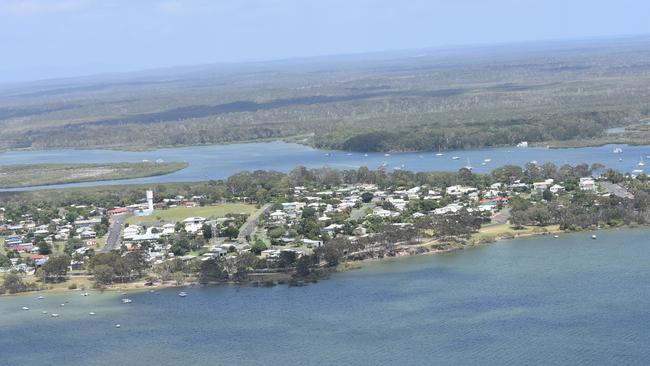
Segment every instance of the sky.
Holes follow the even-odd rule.
[[[650,34],[650,1],[644,0],[262,0],[0,0],[0,83],[84,75],[108,72],[123,72],[173,66],[226,62],[254,61],[418,48],[547,40]]]

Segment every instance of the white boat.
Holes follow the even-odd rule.
[[[643,173],[643,170],[642,169],[635,169],[631,172],[635,174],[639,174]]]
[[[640,166],[645,166],[645,163],[642,156],[640,159],[640,160],[637,165]]]
[[[441,153],[436,153],[436,156],[442,156],[445,154]]]
[[[63,303],[61,303],[60,306],[63,307],[66,305]]]
[[[486,162],[482,162],[481,164],[482,166],[486,166],[488,164]]]
[[[621,162],[624,160],[621,158],[619,158],[618,161]]]
[[[38,296],[38,299],[44,299],[44,297],[42,296]]]
[[[186,297],[187,295],[187,293],[185,292],[181,292],[177,295],[180,297]]]
[[[83,293],[82,296],[87,297],[85,296],[89,296],[89,293],[85,292],[87,293]]]
[[[127,298],[123,298],[122,301],[124,303],[131,303],[132,301],[132,300]]]
[[[491,158],[487,158],[483,160],[485,161],[484,162],[488,163],[492,161],[492,159]]]
[[[452,160],[458,160],[461,158],[458,156],[454,156],[453,155]]]
[[[115,326],[116,328],[120,328],[122,326],[120,324],[116,324]]]
[[[368,157],[369,156],[366,152],[364,155],[364,157]]]
[[[559,235],[554,235],[554,238],[559,238]]]
[[[22,307],[22,310],[29,310],[29,308],[27,307]]]
[[[93,312],[89,312],[89,315],[92,316],[97,315]]]
[[[624,151],[620,148],[615,148],[613,151],[613,153],[618,154],[622,153]]]
[[[59,317],[59,314],[55,313],[54,313],[53,314],[52,312],[51,317],[56,317],[54,318]]]
[[[597,237],[594,233],[594,236],[593,234],[591,238],[593,239],[597,239]]]
[[[384,154],[385,157],[388,157],[392,154],[387,153]]]

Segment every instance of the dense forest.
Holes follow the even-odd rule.
[[[507,145],[525,141],[547,144],[599,144],[608,142],[647,143],[650,132],[640,121],[650,116],[650,62],[650,39],[639,37],[626,39],[547,43],[411,52],[234,65],[225,65],[0,86],[0,149],[76,147],[140,148],[234,142],[267,139],[290,139],[322,148],[368,151],[437,150]],[[629,126],[623,133],[606,133],[607,128]]]

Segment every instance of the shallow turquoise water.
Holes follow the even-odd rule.
[[[547,237],[506,241],[487,246],[443,255],[403,258],[365,265],[363,269],[337,275],[330,279],[303,288],[201,287],[187,288],[188,298],[178,298],[176,290],[163,290],[159,295],[148,293],[130,294],[133,304],[121,304],[119,294],[109,293],[81,297],[78,292],[54,295],[38,301],[34,295],[0,298],[0,365],[406,365],[648,365],[650,354],[650,229],[598,232],[598,240],[590,239],[591,233],[564,235],[559,239]],[[40,314],[42,309],[61,313],[59,319]],[[98,313],[94,318],[87,315],[90,310]],[[63,309],[57,305],[69,301]],[[29,305],[29,312],[19,309]]]

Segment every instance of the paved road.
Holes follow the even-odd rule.
[[[117,244],[119,240],[123,222],[128,216],[126,215],[117,216],[112,218],[108,233],[108,236],[104,247],[100,252],[109,252],[113,250],[117,249]]]
[[[240,231],[238,238],[238,241],[245,241],[247,236],[250,236],[255,230],[258,224],[259,218],[261,216],[270,210],[272,206],[271,204],[267,204],[261,208],[256,214],[250,216]]]

